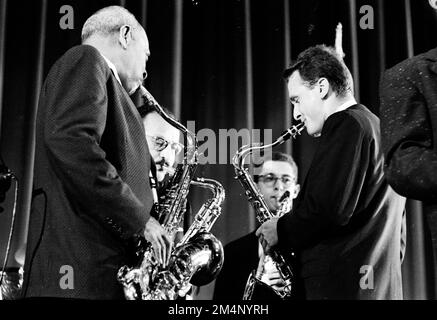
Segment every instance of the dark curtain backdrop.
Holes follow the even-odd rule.
[[[194,121],[201,144],[208,141],[209,150],[204,150],[211,161],[198,167],[198,176],[210,177],[220,181],[226,189],[226,198],[222,215],[211,231],[225,244],[253,230],[255,222],[241,187],[234,177],[231,159],[237,148],[226,136],[231,128],[241,133],[239,146],[251,134],[243,129],[259,129],[261,136],[254,135],[253,141],[263,141],[270,137],[274,138],[293,123],[282,73],[300,51],[311,45],[322,43],[333,45],[337,22],[343,23],[343,48],[346,54],[345,61],[353,73],[357,99],[378,115],[378,83],[382,71],[408,57],[430,49],[437,45],[437,22],[436,13],[425,0],[295,0],[173,0],[77,1],[44,0],[23,2],[0,0],[0,153],[8,166],[19,178],[19,189],[15,228],[8,268],[23,265],[32,182],[35,114],[40,87],[52,64],[69,48],[80,43],[81,28],[86,19],[99,8],[113,4],[122,5],[134,13],[145,28],[150,40],[151,57],[148,63],[149,76],[145,84],[160,103],[174,112],[183,122]],[[423,213],[421,202],[407,201],[407,252],[403,266],[405,299],[436,299],[436,290],[428,243],[424,240]],[[284,144],[277,149],[292,153],[299,166],[299,181],[304,181],[317,141],[304,134],[295,141]],[[2,204],[5,210],[0,216],[0,258],[2,264],[11,223],[14,191],[12,186]],[[358,24],[362,15],[358,12],[363,5],[370,5],[374,11],[374,29],[362,30]],[[74,11],[74,29],[61,30],[59,22],[63,15],[59,12],[62,5],[70,5]],[[206,191],[198,188],[189,195],[195,211],[211,195]],[[197,299],[211,299],[214,282],[200,289]]]

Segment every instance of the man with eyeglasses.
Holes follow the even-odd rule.
[[[179,130],[170,124],[152,107],[147,105],[141,105],[137,108],[143,122],[147,143],[154,163],[157,182],[157,191],[159,199],[164,198],[170,185],[171,179],[175,172],[175,167],[181,159],[182,153],[185,147],[180,143],[181,133]],[[183,219],[173,240],[174,244],[178,243],[182,238],[184,233],[188,228],[189,217],[191,213],[191,208],[188,202],[185,204],[186,210]],[[167,114],[175,120],[175,116],[171,111],[164,107],[162,107]],[[191,292],[184,297],[184,299],[191,299]],[[133,97],[134,100],[141,99],[136,93]]]
[[[178,162],[183,160],[178,158],[182,156],[182,152],[184,147],[180,140],[181,132],[176,128],[170,124],[162,117],[158,114],[154,108],[148,105],[143,105],[137,108],[143,121],[147,143],[156,169],[156,177],[158,184],[157,190],[159,198],[165,197],[173,175],[175,171],[175,167]],[[186,222],[188,222],[187,218],[190,213],[190,207],[187,202],[187,209],[179,231],[176,235],[175,243],[183,237],[183,233],[187,228]],[[170,116],[175,118],[173,114],[169,110],[164,107],[164,111]]]
[[[250,273],[254,270],[263,275],[261,281],[279,291],[283,291],[284,283],[274,265],[270,263],[264,264],[264,253],[254,231],[226,245],[224,251],[225,255],[223,267],[215,282],[214,299],[221,300],[231,299],[234,300],[242,300],[247,280]],[[289,211],[301,187],[297,182],[298,169],[296,164],[290,155],[278,152],[273,152],[270,158],[266,157],[261,165],[256,168],[254,179],[260,192],[263,196],[271,213],[276,213],[280,207],[281,203],[280,200],[286,191],[290,192],[288,207]],[[253,300],[264,299],[271,300],[280,299],[267,287],[261,287],[257,286],[254,291]]]
[[[180,143],[180,131],[169,123],[156,112],[154,108],[147,105],[138,107],[138,110],[143,120],[147,142],[151,155],[156,167],[156,174],[159,184],[162,185],[173,175],[175,169],[174,167],[176,162],[184,147],[182,143]],[[166,109],[166,113],[173,117],[170,111]]]

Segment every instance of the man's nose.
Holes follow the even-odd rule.
[[[155,163],[159,163],[162,162],[163,158],[160,154],[161,153],[158,153],[154,155],[153,158],[153,159]]]
[[[160,153],[163,158],[165,159],[168,164],[168,165],[173,166],[173,165],[175,161],[175,152],[171,147],[169,144],[164,150]]]
[[[293,116],[295,120],[300,120],[300,119],[302,115],[298,109],[298,107],[294,106],[293,109]]]
[[[285,189],[285,185],[282,181],[282,179],[278,179],[275,181],[274,188],[278,190],[282,190]]]

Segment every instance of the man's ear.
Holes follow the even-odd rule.
[[[300,191],[300,185],[298,184],[296,184],[293,194],[291,194],[293,200],[294,199],[295,199]]]
[[[118,39],[123,49],[127,49],[127,47],[132,38],[132,28],[128,25],[122,25],[124,26],[120,27],[119,34],[119,39]]]
[[[319,93],[322,100],[326,99],[328,95],[330,89],[330,85],[328,80],[325,78],[320,78],[317,83],[318,83],[319,89]]]

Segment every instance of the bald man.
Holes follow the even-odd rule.
[[[124,299],[122,286],[117,281],[117,272],[122,265],[129,264],[127,240],[143,235],[152,245],[159,260],[166,265],[171,251],[171,244],[165,231],[151,215],[153,199],[148,173],[151,166],[151,159],[141,118],[129,96],[139,87],[146,76],[146,63],[150,54],[148,39],[144,30],[132,14],[122,7],[113,6],[100,9],[86,21],[82,30],[82,44],[67,51],[51,68],[41,92],[37,117],[34,180],[35,189],[30,218],[24,276],[23,297],[47,297],[93,299]]]

